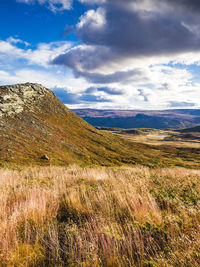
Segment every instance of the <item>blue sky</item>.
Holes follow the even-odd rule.
[[[129,109],[156,109],[179,108],[199,108],[200,85],[200,4],[195,0],[169,0],[163,1],[157,0],[41,0],[2,0],[0,4],[0,84],[11,84],[27,82],[33,82],[40,83],[52,89],[68,107],[73,108]]]
[[[41,5],[36,1],[35,3],[30,1],[29,4],[17,2],[16,0],[3,0],[0,4],[0,14],[1,34],[1,38],[4,39],[8,38],[11,36],[19,36],[23,40],[25,40],[35,46],[39,43],[44,42],[48,43],[54,41],[63,41],[63,33],[66,25],[75,25],[80,17],[87,9],[85,5],[79,3],[78,1],[74,2],[73,6],[70,10],[58,12],[53,12],[45,5]],[[66,39],[76,41],[76,38],[72,34]]]

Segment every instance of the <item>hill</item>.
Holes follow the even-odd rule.
[[[179,132],[186,133],[200,133],[200,125],[196,125],[198,126],[183,129],[178,130]]]
[[[56,97],[52,91],[40,85],[36,84],[27,83],[9,86],[0,86],[0,93],[0,164],[4,165],[12,163],[18,164],[63,165],[74,163],[92,165],[90,164],[109,166],[127,164],[138,164],[152,166],[175,166],[195,167],[199,165],[200,159],[200,149],[180,148],[167,148],[160,146],[156,147],[137,143],[130,142],[111,133],[101,131],[90,125],[70,110]],[[45,155],[49,157],[42,157]]]
[[[115,164],[119,163],[119,158],[125,154],[122,149],[118,149],[122,144],[126,146],[120,139],[115,142],[115,137],[103,133],[91,126],[61,103],[51,90],[37,84],[25,83],[27,84],[21,84],[9,86],[0,86],[0,134],[1,138],[0,145],[0,162],[30,163],[35,162],[41,163],[46,161],[40,159],[43,155],[47,155],[51,160],[51,164],[81,163],[102,164]]]
[[[136,128],[147,128],[160,129],[175,128],[173,129],[190,127],[200,123],[200,110],[194,109],[188,109],[166,110],[149,110],[151,111],[143,110],[105,110],[83,109],[74,109],[73,111],[78,115],[85,119],[86,121],[94,126],[108,127],[129,129]]]

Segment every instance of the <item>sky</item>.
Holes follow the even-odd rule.
[[[53,90],[63,103],[70,108],[119,109],[175,109],[200,108],[200,0],[195,0],[0,0],[0,85],[30,82],[41,84]]]

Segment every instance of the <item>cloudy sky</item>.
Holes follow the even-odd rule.
[[[52,89],[63,102],[70,108],[130,109],[155,109],[178,108],[200,108],[200,0],[194,0],[0,0],[0,85],[27,82],[37,82]]]

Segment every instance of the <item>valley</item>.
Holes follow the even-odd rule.
[[[101,129],[106,132],[112,132],[113,134],[118,136],[126,140],[136,143],[141,143],[151,145],[167,147],[186,148],[195,148],[199,149],[200,147],[200,131],[195,130],[196,128],[197,127],[192,128],[188,128],[177,130],[170,129],[170,130],[147,129],[130,129],[126,130],[117,128],[96,127],[99,129]]]

